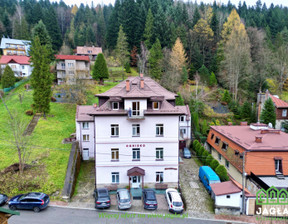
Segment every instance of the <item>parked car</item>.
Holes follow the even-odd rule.
[[[8,196],[4,194],[0,194],[0,206],[5,205],[8,200]]]
[[[183,157],[189,159],[191,158],[191,153],[189,149],[185,147],[183,150]]]
[[[168,204],[169,210],[169,212],[176,213],[182,213],[184,210],[184,205],[183,203],[180,195],[176,189],[168,188],[165,195]]]
[[[204,186],[208,191],[210,193],[211,193],[211,189],[210,184],[217,183],[221,182],[220,179],[217,174],[213,171],[211,167],[207,166],[201,166],[199,169],[199,178],[201,182],[202,182]]]
[[[116,196],[118,204],[118,209],[127,209],[131,208],[131,204],[132,205],[129,191],[126,189],[118,189],[117,192]]]
[[[30,193],[18,195],[10,199],[9,203],[8,201],[9,209],[13,210],[20,209],[25,209],[34,210],[34,212],[38,212],[46,208],[47,208],[48,204],[49,204],[50,200],[49,196],[47,194],[35,192],[32,192]]]
[[[155,193],[156,192],[152,189],[143,189],[142,194],[143,192],[143,199],[144,205],[144,209],[153,209],[153,210],[157,209],[158,204],[157,201]]]
[[[108,189],[106,188],[99,188],[94,191],[95,203],[95,208],[99,209],[102,208],[109,208],[110,206],[111,201]]]

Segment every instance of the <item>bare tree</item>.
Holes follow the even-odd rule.
[[[141,51],[141,55],[137,54],[138,62],[138,66],[140,74],[142,73],[143,74],[148,74],[147,69],[147,64],[150,52],[149,51],[146,47],[144,43],[145,42],[141,42],[141,47],[140,45]]]

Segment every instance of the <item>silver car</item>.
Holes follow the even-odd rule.
[[[132,205],[129,191],[126,189],[118,189],[117,192],[116,196],[117,198],[118,205],[118,209],[129,209],[131,206]]]

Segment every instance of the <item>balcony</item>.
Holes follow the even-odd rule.
[[[127,111],[127,116],[128,114],[127,120],[143,120],[145,119],[144,114],[144,110],[131,110],[131,109]]]

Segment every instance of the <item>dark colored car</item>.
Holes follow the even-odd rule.
[[[99,209],[100,208],[109,208],[110,206],[111,201],[108,189],[106,188],[99,188],[94,191],[95,203],[95,208]]]
[[[23,209],[34,210],[34,212],[38,212],[46,208],[48,205],[50,201],[50,199],[48,195],[43,193],[33,192],[30,193],[18,195],[10,199],[9,204],[8,202],[9,208],[9,209],[14,210],[19,209]]]
[[[157,209],[157,201],[155,193],[153,189],[143,189],[143,195],[144,209],[153,209],[153,210]]]
[[[183,150],[183,154],[184,158],[190,159],[191,157],[191,153],[189,149],[185,147]]]
[[[0,194],[0,206],[5,205],[8,200],[8,196],[3,194]]]

